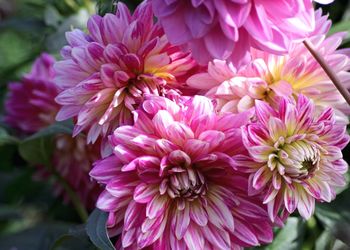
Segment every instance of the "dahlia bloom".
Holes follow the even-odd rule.
[[[143,100],[145,95],[173,95],[177,93],[177,88],[181,88],[191,70],[196,64],[189,53],[183,53],[176,47],[170,45],[159,24],[153,24],[153,16],[150,4],[146,2],[141,3],[132,16],[124,3],[118,2],[116,15],[108,14],[103,17],[96,15],[90,18],[87,25],[89,35],[79,30],[74,30],[66,34],[69,45],[62,49],[63,60],[54,65],[57,72],[56,84],[62,91],[55,100],[63,106],[57,116],[57,120],[63,120],[73,117],[77,117],[74,136],[87,128],[88,132],[87,141],[94,143],[100,135],[105,136],[109,134],[120,125],[132,123],[132,112]]]
[[[250,174],[249,184],[251,193],[262,192],[265,196],[263,201],[268,207],[269,216],[273,220],[280,213],[292,213],[297,209],[302,217],[308,220],[314,211],[315,201],[324,202],[329,202],[336,197],[335,188],[344,186],[346,184],[344,176],[348,168],[347,163],[343,160],[341,151],[349,141],[349,137],[346,133],[346,126],[335,123],[333,112],[331,108],[327,108],[320,114],[316,111],[314,103],[303,95],[299,95],[295,104],[286,98],[281,99],[278,110],[274,110],[265,102],[256,100],[256,122],[242,127],[242,136],[245,145],[251,156],[236,156],[235,160],[242,171]]]
[[[229,60],[237,64],[249,54],[250,47],[278,54],[287,53],[291,41],[305,37],[314,30],[315,26],[312,0],[291,0],[287,1],[245,0],[241,1],[221,0],[193,1],[177,0],[170,1],[163,0],[152,0],[154,12],[164,29],[171,43],[184,46],[191,50],[195,59],[204,65],[213,59]],[[318,1],[322,4],[330,1]]]
[[[279,96],[290,97],[302,94],[313,100],[320,110],[330,106],[336,108],[337,118],[340,121],[347,122],[347,118],[345,114],[350,114],[349,106],[322,68],[305,47],[302,43],[293,43],[289,54],[282,56],[275,55],[268,53],[252,49],[252,62],[245,66],[236,69],[232,64],[217,60],[209,63],[207,73],[203,73],[197,74],[188,79],[188,84],[205,92],[207,96],[217,99],[218,105],[218,109],[224,112],[242,112],[253,107],[256,100],[263,100],[268,102],[273,105],[277,105]],[[345,34],[341,33],[334,34],[327,38],[325,35],[329,30],[331,24],[319,9],[316,13],[316,30],[309,39],[319,53],[324,57],[326,61],[333,69],[343,84],[350,88],[350,60],[347,50],[336,50],[340,45]]]
[[[23,77],[22,82],[9,84],[9,95],[5,105],[6,113],[5,120],[8,124],[17,129],[28,134],[36,133],[41,129],[45,128],[51,125],[55,122],[55,117],[59,109],[59,105],[55,102],[55,98],[58,94],[58,90],[53,81],[55,74],[53,67],[55,61],[53,57],[48,54],[44,53],[34,62],[31,72]],[[99,143],[94,146],[90,146],[86,145],[86,139],[81,135],[75,138],[70,135],[64,134],[58,134],[54,139],[54,149],[52,161],[53,168],[60,176],[66,180],[69,185],[78,195],[86,207],[91,209],[93,208],[100,190],[97,184],[91,180],[88,174],[91,168],[92,163],[100,157],[99,152]],[[37,170],[33,177],[38,180],[46,180],[52,173],[44,166],[36,166]],[[57,196],[64,196],[65,201],[68,201],[68,197],[63,188],[59,183],[55,183],[55,189],[54,191]]]
[[[241,137],[240,127],[248,122],[247,114],[234,115],[230,114],[220,116],[216,114],[210,99],[198,96],[176,103],[166,98],[154,96],[144,102],[140,110],[134,111],[134,126],[120,126],[109,139],[114,149],[114,155],[95,163],[90,175],[99,182],[105,185],[105,191],[101,193],[96,206],[109,213],[108,226],[111,236],[120,235],[119,240],[116,244],[117,248],[136,249],[147,247],[151,249],[238,249],[242,247],[254,246],[271,241],[273,236],[269,219],[260,197],[247,195],[247,178],[235,170],[231,156],[245,152]]]
[[[59,108],[58,104],[55,103],[54,99],[58,93],[58,91],[53,82],[54,74],[53,66],[55,59],[48,54],[44,53],[35,60],[31,72],[23,77],[20,82],[10,83],[8,87],[9,89],[9,95],[5,103],[6,114],[5,118],[5,122],[14,127],[24,132],[31,133],[35,132],[51,124],[55,121],[55,116]]]

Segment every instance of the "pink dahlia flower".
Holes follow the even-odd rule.
[[[243,141],[250,154],[250,158],[245,156],[236,157],[236,162],[241,170],[250,174],[250,183],[251,193],[261,192],[265,194],[264,203],[268,205],[268,212],[272,220],[280,213],[292,213],[297,209],[303,218],[308,219],[313,214],[315,201],[324,202],[329,202],[336,197],[335,188],[344,186],[346,184],[344,176],[348,168],[347,163],[343,160],[341,151],[349,141],[349,137],[346,133],[346,126],[335,124],[332,108],[325,109],[321,114],[315,111],[315,104],[303,95],[299,95],[295,104],[284,98],[280,102],[278,111],[274,110],[265,102],[256,100],[256,109],[257,121],[242,128]]]
[[[109,213],[108,227],[112,235],[122,235],[116,244],[117,248],[136,249],[147,247],[151,249],[237,249],[241,247],[254,246],[271,241],[273,236],[267,213],[258,196],[248,197],[247,192],[247,178],[235,171],[231,156],[245,151],[241,138],[240,127],[248,122],[246,114],[238,115],[229,114],[218,117],[210,100],[199,95],[180,103],[176,103],[162,97],[152,97],[144,102],[141,109],[134,112],[134,126],[123,126],[116,129],[110,140],[115,154],[96,163],[90,175],[99,182],[106,185],[105,190],[100,196],[97,202],[97,207]]]
[[[9,95],[6,101],[6,114],[5,121],[10,125],[28,134],[34,133],[51,125],[55,122],[55,117],[59,109],[59,105],[55,102],[55,98],[58,94],[58,90],[53,81],[55,74],[53,67],[55,61],[53,57],[48,54],[44,53],[35,61],[31,72],[23,77],[19,83],[11,83],[9,86]],[[96,183],[92,181],[88,174],[94,161],[100,157],[98,143],[95,147],[86,145],[86,140],[84,136],[79,136],[73,139],[71,135],[61,134],[55,137],[54,142],[55,145],[53,155],[52,164],[54,169],[69,185],[78,195],[86,207],[93,209],[100,189]],[[34,178],[38,180],[46,180],[52,173],[44,166],[38,166]],[[60,183],[55,183],[55,195],[63,195],[65,200],[68,201],[68,197]]]
[[[338,121],[347,122],[346,114],[350,114],[350,109],[345,100],[335,87],[327,75],[318,63],[308,51],[302,43],[293,43],[290,51],[288,55],[280,56],[256,50],[252,51],[253,61],[247,65],[236,69],[232,64],[217,60],[209,63],[207,73],[203,73],[197,74],[188,79],[188,84],[193,87],[200,89],[208,96],[216,99],[218,103],[218,109],[224,112],[242,112],[253,107],[256,100],[263,100],[268,102],[273,105],[277,105],[279,96],[290,97],[302,94],[313,100],[320,110],[330,106],[335,108]],[[333,69],[344,85],[350,88],[350,59],[347,50],[337,50],[341,43],[345,33],[338,33],[326,38],[325,34],[328,32],[331,25],[326,16],[322,16],[320,10],[316,12],[316,23],[317,29],[309,39],[319,53],[324,57],[326,61]]]
[[[291,41],[305,37],[315,29],[314,14],[312,0],[283,0],[277,1],[255,0],[210,0],[202,1],[194,0],[190,1],[186,0],[152,0],[154,12],[159,19],[169,39],[173,44],[185,46],[193,52],[193,56],[202,64],[206,64],[213,59],[229,60],[237,64],[249,54],[250,47],[267,51],[275,54],[287,53]]]
[[[120,125],[132,123],[131,112],[138,107],[145,95],[155,95],[159,96],[176,94],[177,88],[181,88],[191,70],[196,64],[189,53],[183,53],[176,47],[170,45],[160,26],[153,23],[153,16],[150,4],[146,2],[140,4],[132,16],[124,4],[118,2],[116,14],[108,14],[103,17],[95,15],[88,22],[89,35],[77,29],[66,34],[69,45],[63,48],[62,55],[64,59],[56,64],[57,76],[56,81],[58,86],[62,91],[55,100],[63,106],[57,116],[57,120],[64,120],[73,117],[77,117],[74,135],[88,128],[88,142],[95,142],[99,135],[105,136],[109,134]]]
[[[5,121],[10,125],[24,132],[31,133],[35,132],[51,124],[55,121],[55,116],[59,108],[58,104],[55,103],[54,99],[59,92],[53,82],[54,74],[53,66],[55,59],[48,54],[44,53],[34,62],[31,72],[23,77],[20,82],[10,83],[9,86],[9,95],[5,103],[6,112]]]

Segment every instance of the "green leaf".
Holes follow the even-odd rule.
[[[54,142],[52,137],[40,137],[38,138],[32,139],[28,140],[28,139],[20,143],[18,149],[20,154],[23,159],[32,164],[38,164],[49,165],[51,161],[51,158],[53,150],[53,146]]]
[[[333,34],[338,32],[349,31],[350,29],[350,20],[346,20],[341,22],[340,22],[333,25],[330,30],[329,33],[329,34]]]
[[[113,250],[115,249],[113,245],[108,236],[107,232],[106,223],[108,218],[108,214],[96,208],[91,214],[88,219],[86,227],[86,231],[92,242],[99,248],[105,250]]]
[[[65,37],[65,33],[72,30],[74,28],[82,29],[86,28],[86,24],[90,16],[90,15],[87,9],[81,9],[76,13],[64,19],[64,20],[57,28],[55,32],[47,37],[46,42],[46,47],[48,48],[49,52],[56,52],[60,50],[63,46],[67,44]]]
[[[6,130],[5,129],[0,127],[0,146],[2,146],[10,144],[16,144],[20,141],[18,139],[8,134]]]
[[[70,120],[66,120],[68,121],[58,122],[57,122],[39,131],[33,135],[27,138],[26,140],[33,140],[42,137],[49,136],[57,134],[72,134],[74,125],[73,126],[73,122]]]
[[[349,246],[348,246],[341,241],[337,239],[336,239],[331,249],[334,250],[349,250]]]
[[[317,204],[315,213],[317,217],[326,228],[338,239],[342,241],[350,247],[350,189],[347,189],[337,196],[335,200],[330,203]]]
[[[54,245],[52,246],[51,250],[62,250],[75,249],[79,249],[96,250],[97,248],[92,243],[89,239],[89,238],[86,232],[85,225],[79,225],[69,230],[68,234],[63,235],[55,241]]]
[[[40,20],[33,18],[29,17],[24,20],[18,17],[13,17],[15,18],[10,18],[5,20],[0,23],[0,30],[2,31],[6,29],[10,29],[13,31],[26,32],[30,31],[35,32],[43,31],[45,28],[44,22]]]
[[[48,5],[45,10],[44,17],[44,18],[46,25],[54,27],[58,27],[62,19],[62,17],[56,8],[55,9],[52,5]]]
[[[0,243],[1,249],[14,249],[23,250],[21,249],[30,250],[48,250],[58,236],[67,232],[71,224],[61,223],[44,223],[46,224],[39,225],[34,227],[15,234],[7,235],[0,237]]]
[[[331,249],[331,248],[334,243],[335,239],[332,233],[331,233],[327,230],[325,230],[319,237],[316,241],[315,247],[319,250],[326,250]]]
[[[80,249],[93,250],[98,249],[93,245],[87,240],[87,241],[73,235],[67,234],[62,236],[57,240],[56,240],[54,244],[51,248],[51,250],[69,250]]]
[[[21,211],[17,208],[13,206],[9,205],[1,205],[0,208],[0,220],[3,221],[11,219],[16,219],[21,218]]]
[[[302,220],[301,218],[293,217],[289,217],[285,225],[278,233],[273,241],[270,245],[266,247],[266,249],[271,250],[297,250],[301,249],[301,246],[305,229],[305,224]]]
[[[71,121],[64,122],[59,122],[41,130],[35,134],[29,137],[23,141],[19,144],[19,152],[22,158],[28,162],[34,164],[39,164],[50,165],[52,152],[53,151],[54,143],[52,136],[58,134],[71,134],[72,132],[73,126]]]
[[[113,0],[99,0],[97,4],[97,11],[99,15],[103,16],[108,13],[115,13],[116,7],[116,5],[117,1]]]
[[[349,249],[343,242],[335,238],[332,233],[328,230],[325,230],[319,237],[316,241],[315,248],[315,249],[320,250],[331,250],[329,249],[336,250],[344,250]]]
[[[343,44],[348,43],[350,40],[350,33],[349,35],[350,29],[350,20],[346,20],[341,22],[340,22],[333,25],[330,30],[329,33],[329,35],[331,35],[338,32],[348,32],[343,40]]]

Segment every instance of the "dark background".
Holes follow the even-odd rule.
[[[32,174],[35,170],[22,160],[18,154],[15,139],[11,137],[13,131],[2,122],[3,104],[8,82],[18,80],[23,74],[29,70],[32,62],[41,52],[46,51],[58,57],[60,48],[65,44],[64,33],[74,27],[83,29],[89,16],[98,10],[102,14],[112,10],[112,1],[74,0],[0,0],[0,151],[0,250],[9,249],[15,244],[19,250],[44,249],[95,249],[87,239],[82,222],[70,205],[62,204],[61,200],[53,197],[50,180],[44,183],[32,181]],[[306,222],[297,217],[291,217],[283,230],[276,229],[276,237],[272,245],[264,248],[276,250],[299,249],[303,250],[350,249],[343,242],[350,243],[350,189],[348,188],[339,195],[335,201],[330,204],[322,204],[317,207],[315,216]],[[334,23],[331,33],[338,31],[350,31],[350,6],[348,0],[336,0],[332,5],[322,6],[324,13],[329,13]],[[139,1],[124,1],[133,9]],[[350,47],[350,35],[343,42],[343,47]],[[350,162],[349,146],[344,152],[344,157]],[[57,240],[61,235],[68,235],[61,238]]]

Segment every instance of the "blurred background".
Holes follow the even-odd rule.
[[[24,73],[29,71],[33,61],[41,52],[45,51],[59,58],[59,51],[65,44],[65,38],[64,33],[73,27],[84,29],[89,16],[98,10],[102,14],[113,11],[113,1],[73,0],[0,0],[0,121],[1,125],[0,134],[0,250],[6,249],[96,249],[88,241],[84,232],[84,226],[72,207],[53,197],[50,182],[39,182],[33,181],[32,176],[34,169],[26,165],[17,152],[16,139],[11,137],[11,130],[2,122],[3,104],[8,82],[18,80]],[[350,249],[343,242],[350,242],[350,191],[346,188],[333,203],[318,206],[316,215],[306,222],[296,217],[290,219],[284,229],[276,231],[277,235],[273,244],[263,249],[301,249],[305,250],[318,249]],[[331,33],[339,31],[350,31],[350,4],[348,0],[336,0],[333,4],[322,7],[324,13],[328,13],[334,24]],[[139,1],[123,1],[133,9]],[[343,47],[350,47],[350,35],[344,40]],[[345,158],[350,159],[349,146],[344,152]],[[17,248],[12,248],[15,241]]]

